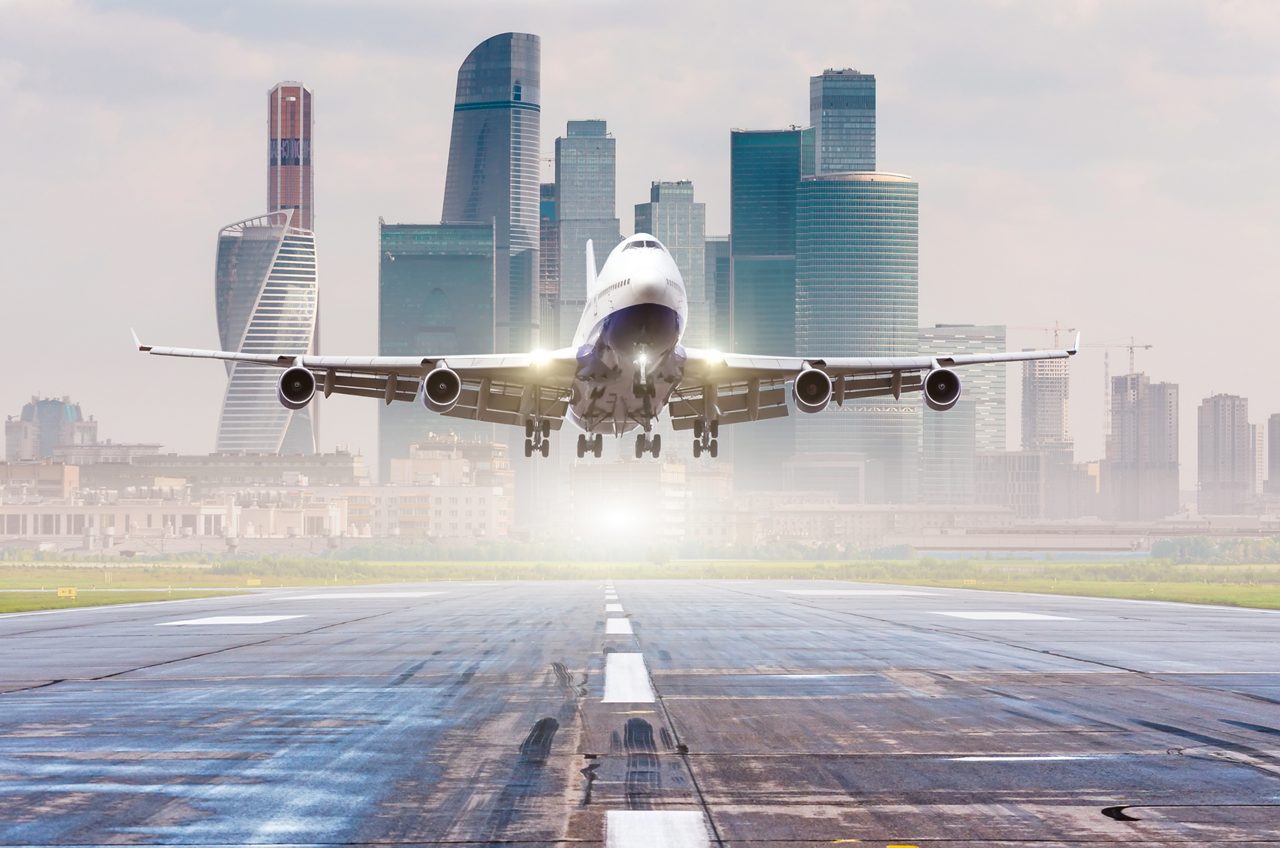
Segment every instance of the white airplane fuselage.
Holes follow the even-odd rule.
[[[688,301],[682,277],[670,253],[653,236],[641,233],[627,238],[613,249],[595,281],[590,281],[585,309],[572,342],[579,361],[567,417],[587,433],[623,434],[639,427],[647,430],[682,377],[685,357],[680,344],[688,322]]]

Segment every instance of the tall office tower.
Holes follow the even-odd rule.
[[[280,82],[269,93],[268,129],[269,133],[268,212],[287,209],[296,210],[291,226],[304,230],[314,230],[314,202],[312,146],[314,118],[311,90],[299,82]]]
[[[540,219],[539,290],[540,325],[544,343],[558,338],[560,281],[559,238],[557,223],[557,187],[555,183],[543,183],[540,187],[539,215]]]
[[[1265,494],[1274,495],[1280,494],[1280,413],[1270,415],[1267,424],[1267,466],[1268,472],[1264,487]]]
[[[973,503],[976,496],[976,453],[1004,451],[1007,408],[1006,389],[1006,364],[967,367],[961,377],[963,388],[960,401],[947,412],[923,411],[921,497],[926,503],[957,504]],[[1006,328],[1002,325],[970,325],[941,324],[920,329],[919,351],[930,354],[999,352],[1006,350]]]
[[[24,405],[17,417],[9,417],[5,424],[6,446],[5,460],[11,463],[52,458],[57,448],[86,446],[97,444],[98,422],[92,418],[85,418],[78,403],[71,403],[69,396],[58,399],[33,396],[30,402]]]
[[[616,140],[608,134],[605,120],[581,120],[567,122],[566,135],[555,140],[555,162],[560,280],[561,332],[556,344],[569,345],[585,305],[587,295],[586,242],[592,240],[597,274],[609,253],[620,239],[620,223],[616,213]]]
[[[688,297],[689,325],[684,335],[685,343],[692,346],[705,346],[709,338],[710,324],[705,278],[705,203],[694,202],[694,186],[691,181],[652,182],[650,202],[635,205],[635,231],[652,234],[667,247],[683,277]]]
[[[540,39],[534,34],[506,33],[487,38],[468,55],[458,74],[442,219],[447,224],[492,222],[496,256],[494,305],[496,321],[495,351],[527,351],[539,344],[539,307],[538,303],[539,249]]]
[[[490,224],[391,225],[380,223],[379,304],[379,355],[423,355],[429,352],[492,352],[495,335],[495,269],[505,263],[495,257],[494,227]],[[465,438],[492,437],[492,425],[438,416],[415,404],[397,403],[380,407],[379,432],[380,481],[388,481],[392,459],[408,458],[410,446],[433,434],[442,436],[452,432]]]
[[[1021,418],[1022,444],[1024,450],[1071,454],[1074,448],[1069,428],[1069,373],[1068,360],[1038,360],[1023,363],[1022,388],[1022,414]]]
[[[285,209],[225,226],[218,236],[215,282],[216,312],[221,348],[234,351],[299,356],[313,352],[317,325],[318,286],[315,240],[312,231],[291,225],[299,210]],[[284,408],[277,399],[278,368],[239,362],[227,362],[228,382],[217,434],[216,452],[307,454],[315,453],[314,404],[295,411]]]
[[[1199,484],[1198,505],[1200,514],[1242,514],[1253,510],[1254,449],[1248,418],[1248,402],[1246,398],[1218,393],[1202,401],[1198,413],[1198,460]]]
[[[796,351],[800,356],[819,352],[827,356],[893,356],[914,354],[918,339],[918,183],[904,175],[870,172],[821,175],[802,179],[798,185],[796,219]],[[862,453],[867,459],[867,498],[874,502],[907,503],[917,500],[921,405],[915,396],[847,402],[820,415],[796,415],[796,451],[808,453]]]
[[[1253,443],[1254,459],[1254,482],[1253,491],[1255,495],[1262,495],[1264,491],[1267,463],[1267,449],[1266,428],[1261,424],[1251,424],[1251,439]]]
[[[726,347],[728,342],[730,321],[728,311],[730,300],[730,238],[726,236],[708,236],[705,243],[705,253],[704,264],[708,296],[711,302],[710,307],[711,328],[710,340],[713,347]]]
[[[1109,518],[1125,521],[1150,521],[1176,514],[1179,507],[1179,387],[1171,383],[1152,383],[1146,374],[1128,374],[1111,378],[1110,434],[1107,444],[1107,455],[1102,467],[1102,486]]]
[[[857,171],[874,171],[876,167],[876,80],[874,74],[865,74],[849,69],[828,69],[822,74],[810,78],[810,122],[815,132],[814,142],[816,154],[815,171],[817,175]]]

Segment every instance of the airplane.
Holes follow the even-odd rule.
[[[282,368],[276,398],[289,410],[303,409],[320,392],[326,398],[335,393],[415,403],[444,416],[524,427],[524,456],[549,456],[551,432],[568,420],[578,428],[577,457],[602,455],[604,438],[636,431],[635,458],[660,457],[662,436],[652,429],[664,409],[675,431],[692,430],[694,456],[717,457],[720,426],[787,416],[787,385],[796,409],[812,414],[852,400],[919,392],[930,409],[941,412],[954,408],[961,395],[961,380],[952,368],[970,365],[1067,358],[1077,354],[1079,339],[1068,349],[975,354],[857,357],[743,355],[683,346],[690,310],[682,277],[669,251],[652,235],[639,232],[615,245],[597,276],[592,242],[586,244],[588,299],[570,347],[551,351],[470,355],[431,353],[418,356],[275,355],[143,345],[134,333],[137,350],[154,355],[212,359]]]

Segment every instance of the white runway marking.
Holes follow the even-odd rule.
[[[1021,756],[1008,755],[1004,756],[966,756],[948,758],[953,762],[975,762],[992,763],[1015,762],[1045,762],[1089,760],[1097,758],[1093,756],[1067,755],[1027,755]]]
[[[442,592],[426,591],[409,591],[405,592],[333,592],[318,594],[282,597],[278,600],[317,600],[340,599],[384,599],[428,597],[442,594]]]
[[[606,660],[604,695],[601,703],[654,703],[655,697],[650,682],[647,668],[642,653],[628,653],[612,652],[607,655]],[[649,844],[666,844],[664,843],[645,843]]]
[[[261,624],[284,620],[300,618],[306,616],[298,615],[265,615],[259,616],[234,615],[230,616],[217,616],[193,619],[157,623],[157,626],[207,626],[249,624]]]
[[[622,605],[619,603],[607,603],[605,606],[605,612],[608,613],[612,612],[619,613],[624,612]]]
[[[622,618],[609,618],[606,622],[606,635],[633,635],[632,625],[629,619]]]
[[[971,620],[994,621],[1029,621],[1052,620],[1075,621],[1079,619],[1069,617],[1034,613],[999,611],[977,611],[973,612],[937,612],[932,614]]]
[[[859,596],[872,597],[895,596],[933,596],[938,593],[920,591],[887,589],[855,589],[847,590],[825,589],[818,589],[814,590],[780,590],[788,594],[803,596],[821,596],[840,597],[847,596],[852,597]]]
[[[612,810],[607,812],[606,825],[606,848],[708,848],[710,841],[703,813],[694,811],[622,811]]]

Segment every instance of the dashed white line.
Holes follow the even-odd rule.
[[[931,614],[971,620],[990,621],[1033,621],[1050,620],[1077,621],[1078,619],[1062,616],[1034,613],[1006,611],[962,611],[958,612],[935,612]]]
[[[624,612],[622,605],[619,603],[606,603],[605,608],[605,613],[620,613]]]
[[[641,653],[610,652],[606,657],[605,678],[603,703],[655,703],[655,697],[650,681],[648,671]]]
[[[635,635],[630,620],[625,618],[608,618],[606,621],[606,635]]]
[[[710,848],[710,838],[704,815],[696,811],[625,811],[611,810],[606,813],[606,848]]]
[[[208,626],[254,624],[262,624],[305,617],[301,615],[264,615],[260,616],[238,615],[218,616],[156,623],[156,626]]]

